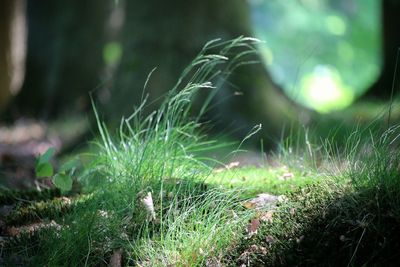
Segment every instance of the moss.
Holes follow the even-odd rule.
[[[5,205],[14,204],[15,202],[22,201],[37,201],[49,199],[56,197],[60,197],[61,195],[60,189],[52,188],[50,189],[44,189],[40,191],[36,190],[20,191],[22,190],[4,190],[0,191],[0,205]]]
[[[47,219],[51,219],[59,217],[68,212],[77,205],[84,203],[89,197],[85,195],[81,195],[73,198],[59,197],[52,199],[44,201],[40,201],[27,204],[23,203],[19,203],[8,215],[5,219],[5,224],[9,226],[18,226],[32,222],[36,222],[40,221],[45,218]]]

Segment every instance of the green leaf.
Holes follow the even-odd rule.
[[[54,172],[53,167],[50,163],[46,162],[42,163],[40,163],[36,165],[35,172],[36,172],[36,176],[40,178],[46,177],[50,177],[52,176]]]
[[[53,184],[58,188],[64,191],[68,191],[72,189],[72,179],[70,176],[63,173],[57,173],[53,178]]]
[[[50,147],[45,153],[39,156],[38,161],[38,165],[42,164],[43,163],[48,163],[53,155],[54,155],[55,151],[56,150],[52,147]]]
[[[73,159],[66,162],[67,163],[62,164],[59,170],[59,172],[66,172],[74,168],[79,167],[77,166],[81,163],[76,159]]]

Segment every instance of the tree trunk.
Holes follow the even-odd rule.
[[[23,82],[25,71],[26,36],[25,6],[26,4],[24,0],[4,0],[0,9],[0,112],[5,109],[11,99],[19,90]]]
[[[397,52],[400,47],[400,35],[398,29],[400,25],[400,2],[396,0],[382,0],[382,35],[383,33],[382,39],[383,67],[380,75],[377,81],[369,88],[363,98],[368,98],[389,99],[391,95],[394,76],[395,76],[397,81],[393,89],[394,93],[398,93],[400,89],[399,70],[395,75],[395,67],[397,59]]]
[[[100,87],[97,91],[99,99],[111,121],[118,121],[122,115],[129,115],[141,99],[143,86],[149,73],[154,67],[158,67],[151,79],[147,90],[150,94],[150,102],[159,103],[158,99],[173,87],[181,72],[200,50],[205,43],[215,38],[230,39],[243,35],[252,36],[252,29],[249,6],[247,0],[201,0],[185,1],[181,0],[163,1],[154,0],[142,1],[119,1],[120,6],[125,4],[125,19],[121,42],[123,46],[123,56],[112,88],[98,77],[104,72],[103,49],[105,42],[105,25],[113,3],[107,0],[69,1],[64,2],[44,0],[37,3],[28,2],[29,35],[28,40],[27,74],[22,92],[15,103],[21,111],[35,115],[56,116],[62,111],[78,109],[82,102],[87,104],[88,92]],[[257,124],[262,123],[264,128],[263,136],[279,137],[282,127],[291,125],[298,120],[299,108],[283,94],[281,90],[273,83],[264,66],[260,63],[255,65],[241,67],[231,78],[230,83],[225,85],[218,94],[217,105],[208,115],[213,118],[221,128],[227,129],[226,125],[232,125],[230,129],[241,139]],[[234,92],[240,90],[239,94]]]
[[[206,42],[216,38],[231,39],[241,35],[252,36],[252,30],[248,2],[244,0],[205,0],[185,1],[181,0],[169,1],[162,1],[150,0],[145,2],[135,1],[127,1],[125,26],[123,34],[124,55],[122,60],[117,78],[117,83],[111,94],[111,100],[107,110],[115,118],[119,118],[122,114],[129,115],[134,105],[138,105],[141,99],[142,89],[148,74],[154,67],[158,68],[154,73],[148,86],[150,94],[150,102],[157,99],[170,89],[178,78],[180,73]],[[214,111],[219,113],[216,117],[220,125],[231,125],[234,132],[242,139],[256,123],[262,123],[264,128],[264,136],[278,137],[283,126],[288,126],[297,120],[298,115],[297,108],[272,81],[262,63],[256,65],[240,67],[230,81],[234,86],[225,85],[219,93],[217,101],[227,98],[228,101],[220,103]],[[241,96],[234,96],[237,88],[242,91]],[[119,103],[117,107],[112,103]]]
[[[65,111],[80,110],[90,108],[89,93],[102,83],[100,76],[103,68],[102,51],[104,44],[104,35],[105,23],[111,9],[112,2],[107,0],[65,1],[41,0],[43,1],[28,1],[27,12],[29,25],[27,62],[26,69],[26,78],[21,92],[18,96],[15,103],[16,109],[23,114],[45,117],[54,117]]]

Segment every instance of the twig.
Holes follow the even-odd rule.
[[[353,254],[347,266],[348,267],[350,266],[353,261],[354,258],[357,252],[358,248],[365,233],[366,229],[365,227],[360,238],[358,242],[354,252],[353,253]]]

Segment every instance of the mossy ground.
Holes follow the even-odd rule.
[[[400,230],[400,213],[397,205],[400,198],[396,187],[386,188],[389,176],[393,179],[399,176],[394,163],[398,164],[396,156],[386,171],[378,169],[366,171],[350,172],[344,169],[341,177],[335,176],[310,168],[305,173],[304,166],[292,167],[283,164],[272,167],[228,166],[216,169],[208,175],[202,190],[207,190],[214,187],[240,189],[240,198],[244,200],[253,197],[259,193],[268,193],[287,196],[284,201],[279,202],[270,220],[261,220],[255,235],[247,236],[246,227],[241,229],[243,236],[229,244],[227,254],[210,256],[210,261],[229,266],[292,266],[360,266],[364,265],[383,266],[395,266],[400,259],[400,242],[397,234]],[[7,228],[21,224],[16,214],[24,214],[21,220],[27,223],[38,222],[45,224],[55,218],[62,219],[56,211],[66,214],[70,211],[61,207],[57,192],[53,208],[49,201],[42,202],[46,197],[28,197],[30,201],[39,200],[38,204],[20,205],[19,211],[10,212]],[[7,247],[13,250],[20,248],[19,252],[36,243],[46,230],[40,230],[40,235],[13,237]],[[382,175],[387,178],[375,183],[371,183],[372,177],[368,178],[368,184],[355,182],[367,179],[367,174]],[[104,265],[112,255],[112,250],[105,250],[105,255],[98,254],[98,257],[104,257]],[[172,252],[162,257],[173,257],[179,266],[179,257]],[[3,255],[11,255],[14,263],[21,261],[10,254],[3,248]],[[25,198],[20,193],[14,200]],[[25,214],[27,209],[34,212],[30,215]],[[10,204],[10,197],[3,197]],[[149,246],[151,243],[144,243],[140,246]],[[50,199],[55,195],[46,193]],[[190,231],[183,227],[180,231]],[[163,258],[159,262],[162,266]],[[247,223],[251,223],[250,217]]]
[[[0,266],[107,266],[116,258],[121,258],[121,264],[128,266],[331,266],[395,265],[400,257],[400,242],[398,237],[400,217],[400,161],[399,138],[400,126],[388,127],[384,116],[362,125],[352,130],[345,123],[334,129],[323,120],[314,128],[293,134],[289,140],[280,143],[276,152],[261,160],[263,164],[256,167],[240,167],[241,163],[231,162],[210,167],[197,153],[207,151],[212,143],[201,134],[200,113],[196,120],[190,119],[191,101],[199,89],[217,89],[212,84],[217,84],[239,65],[253,62],[248,58],[255,50],[256,39],[241,37],[228,41],[210,41],[184,72],[159,109],[145,117],[142,113],[147,100],[128,118],[123,118],[115,136],[110,133],[95,109],[100,137],[96,144],[97,148],[83,168],[83,172],[74,182],[81,184],[73,195],[50,194],[46,192],[35,194],[13,193],[2,197]],[[246,203],[260,192],[283,196],[272,210],[261,207],[257,209]],[[323,138],[323,128],[329,139]]]

